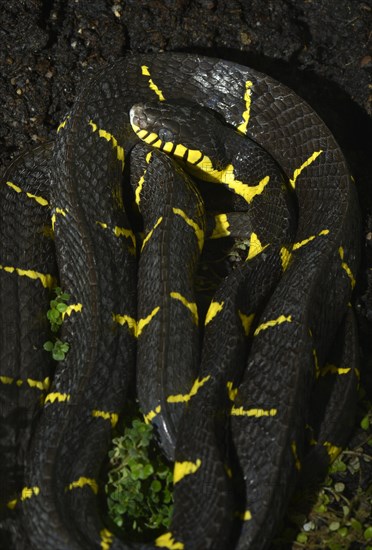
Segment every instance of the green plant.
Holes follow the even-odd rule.
[[[134,419],[130,427],[126,427],[122,436],[116,437],[113,441],[113,449],[109,452],[110,466],[106,488],[108,496],[108,508],[110,517],[117,525],[125,530],[126,534],[134,538],[152,533],[156,530],[169,526],[172,510],[172,471],[170,465],[165,462],[155,448],[152,436],[152,426],[144,423],[141,419]]]
[[[57,333],[62,325],[63,319],[63,315],[68,307],[66,303],[70,298],[69,294],[62,291],[61,287],[55,287],[54,290],[56,297],[50,301],[50,308],[47,313],[47,317],[50,323],[52,333]],[[64,360],[69,348],[69,344],[61,340],[57,337],[55,337],[54,341],[50,340],[44,343],[43,349],[51,353],[54,360],[59,361]]]

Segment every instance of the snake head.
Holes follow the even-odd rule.
[[[214,160],[216,165],[225,164],[225,160],[223,132],[224,127],[218,119],[216,114],[209,110],[198,105],[184,101],[175,103],[171,101],[156,102],[135,104],[130,111],[130,122],[137,136],[148,144],[165,151],[177,157],[187,160],[187,151],[197,151]]]

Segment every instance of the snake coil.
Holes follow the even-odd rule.
[[[6,468],[1,472],[5,498],[1,517],[10,534],[8,547],[61,550],[146,548],[191,549],[263,549],[269,544],[298,475],[316,457],[326,465],[344,444],[347,431],[339,429],[346,409],[356,396],[357,339],[352,309],[348,306],[359,261],[359,212],[355,188],[338,145],[320,118],[293,92],[264,74],[230,62],[187,54],[129,55],[90,77],[58,132],[56,142],[23,155],[10,166],[1,181],[0,264],[0,379],[2,423],[6,434],[1,450]],[[174,513],[170,529],[151,544],[125,543],[102,524],[97,501],[99,471],[107,453],[111,435],[137,372],[138,391],[147,421],[155,423],[166,453],[174,458]],[[235,210],[244,210],[249,248],[246,259],[220,283],[205,315],[198,315],[193,281],[205,238],[230,235],[228,215],[219,209],[209,232],[201,195],[183,168],[200,178],[231,188]],[[67,358],[54,368],[42,348],[48,330],[44,318],[56,280],[72,297],[64,317],[62,337],[71,344]],[[135,254],[139,246],[129,214],[132,202],[143,216],[144,234],[138,267]],[[325,414],[319,414],[318,390],[326,377],[332,379]],[[313,435],[317,445],[306,452],[305,428],[312,411],[318,413]],[[337,366],[329,366],[335,339],[342,341]],[[130,165],[132,189],[122,189],[123,171]],[[198,349],[198,327],[204,322],[201,358]],[[262,157],[253,172],[250,149]],[[212,112],[217,124],[207,117],[203,128],[195,122]],[[291,221],[293,198],[297,206],[297,225]],[[181,168],[165,155],[164,151],[180,161]]]

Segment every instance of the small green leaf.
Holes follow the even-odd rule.
[[[45,350],[49,352],[51,352],[53,350],[54,346],[53,342],[49,341],[48,341],[44,343],[43,348]]]
[[[340,523],[337,521],[332,521],[329,525],[329,530],[332,531],[337,531],[340,527]]]
[[[296,538],[297,542],[301,543],[303,544],[307,542],[308,538],[308,537],[304,532],[303,534],[302,532],[298,534]]]
[[[58,311],[58,312],[62,313],[66,311],[67,309],[67,305],[64,303],[58,303],[56,307],[56,308]]]
[[[152,481],[150,488],[150,490],[156,493],[161,491],[162,487],[162,485],[160,481],[155,479],[155,480]]]
[[[63,361],[65,358],[65,353],[62,352],[57,350],[53,350],[52,355],[53,359],[57,361]]]
[[[367,431],[368,430],[370,426],[370,422],[369,417],[367,414],[361,421],[360,425],[362,429]]]
[[[362,532],[362,526],[360,522],[357,519],[353,518],[350,520],[350,524],[352,528],[356,531]]]
[[[367,541],[372,539],[372,526],[369,526],[364,532],[364,537]]]

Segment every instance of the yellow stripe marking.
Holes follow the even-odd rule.
[[[185,461],[185,462],[174,462],[173,483],[176,484],[185,477],[189,475],[194,474],[200,467],[202,463],[200,459],[197,459],[196,462]]]
[[[227,214],[218,214],[214,216],[215,223],[213,231],[210,237],[210,239],[215,239],[228,236],[230,235],[230,233],[229,229],[230,225],[228,219]]]
[[[25,192],[18,186],[12,182],[8,181],[7,180],[6,185],[18,193],[24,192],[28,198],[30,198],[34,200],[39,204],[42,206],[48,206],[49,202],[44,198],[40,196],[35,195],[29,192]]]
[[[147,425],[148,424],[161,412],[161,407],[159,404],[155,409],[150,411],[145,415],[142,417],[144,417],[144,421]]]
[[[104,222],[98,221],[96,221],[96,225],[97,223],[101,228],[106,229],[108,228],[108,224]]]
[[[302,470],[301,469],[301,463],[299,459],[297,450],[297,446],[295,441],[292,441],[291,445],[291,449],[295,462],[295,466],[298,471]]]
[[[325,447],[328,454],[331,462],[333,462],[342,451],[342,448],[334,445],[330,442],[327,442],[327,441],[323,443],[324,448]]]
[[[33,487],[24,487],[22,490],[20,500],[23,501],[30,498],[35,495],[38,495],[40,492],[40,488],[35,486]]]
[[[326,364],[321,370],[321,376],[324,376],[330,373],[331,374],[343,375],[347,374],[351,372],[351,368],[346,368],[338,367],[335,365],[330,364]]]
[[[83,307],[81,303],[77,303],[75,304],[70,304],[64,312],[62,312],[62,319],[63,321],[66,316],[72,316],[70,315],[74,312],[79,313],[77,312],[81,312]]]
[[[116,425],[119,417],[117,413],[111,413],[106,411],[100,410],[93,410],[92,412],[92,416],[98,418],[102,418],[105,420],[109,420],[113,429]]]
[[[318,360],[317,353],[315,348],[313,348],[312,353],[313,353],[314,363],[315,374],[316,378],[318,378],[320,374],[320,369]]]
[[[155,546],[160,547],[164,547],[168,549],[169,550],[184,550],[184,545],[182,542],[176,541],[171,532],[168,532],[158,537],[155,541]]]
[[[212,301],[208,309],[205,319],[205,325],[206,325],[213,320],[218,313],[222,311],[224,304],[224,302],[216,302]]]
[[[19,499],[20,501],[24,501],[32,497],[33,496],[37,496],[40,492],[40,488],[36,486],[32,487],[25,487],[22,489],[21,494]],[[18,499],[14,499],[10,501],[8,501],[7,506],[10,509],[14,509],[18,502]]]
[[[246,510],[242,513],[238,514],[239,519],[241,519],[243,521],[248,521],[252,519],[252,515],[250,511],[249,510]]]
[[[66,126],[67,123],[70,117],[70,115],[68,115],[59,125],[57,129],[57,133]]]
[[[224,168],[220,170],[215,169],[211,159],[198,150],[187,149],[183,144],[177,144],[173,156],[183,159],[185,152],[188,151],[188,158],[187,162],[189,172],[206,181],[211,181],[220,184],[224,184],[237,194],[242,196],[249,205],[256,196],[262,193],[268,184],[270,179],[269,176],[264,177],[257,185],[249,185],[235,178],[233,165],[229,164]],[[158,147],[162,144],[160,140],[154,143],[151,143],[158,137],[155,133],[151,133],[145,137],[141,137],[141,129],[132,123],[132,128],[141,139],[153,147]]]
[[[259,325],[256,329],[253,336],[257,336],[260,332],[269,328],[270,327],[276,326],[285,322],[292,322],[292,316],[290,315],[287,316],[281,315],[276,319],[270,320]]]
[[[27,383],[29,387],[34,388],[41,390],[47,390],[50,385],[50,380],[48,376],[43,380],[36,380],[29,378],[25,380],[20,379],[16,379],[12,377],[4,376],[0,376],[0,382],[6,385],[13,384],[13,383],[19,387]]]
[[[145,318],[139,319],[137,322],[137,326],[135,336],[138,337],[140,336],[143,330],[152,320],[161,308],[158,306],[154,308],[154,310]]]
[[[45,404],[49,402],[51,403],[58,402],[66,402],[70,400],[70,394],[65,393],[53,392],[47,395],[44,402]]]
[[[101,540],[100,545],[101,550],[110,550],[110,548],[112,544],[114,535],[107,529],[105,528],[100,531],[100,536]]]
[[[57,214],[61,215],[64,217],[66,217],[68,211],[58,207],[56,207],[51,217],[52,229],[54,232],[56,220]]]
[[[228,381],[226,384],[226,385],[228,392],[228,396],[231,401],[234,401],[236,397],[238,392],[238,388],[233,388],[233,383],[232,381]]]
[[[138,184],[135,191],[135,201],[138,207],[140,206],[141,194],[145,180],[145,177],[147,172],[147,168],[146,168],[143,173],[138,182]],[[151,151],[146,155],[145,159],[148,165],[150,163],[152,156],[153,152]],[[142,131],[145,133],[146,135],[146,131]]]
[[[329,234],[329,230],[328,229],[324,229],[319,232],[318,235],[313,235],[299,242],[294,243],[292,249],[292,250],[296,250],[307,244],[317,238],[318,236],[327,235]]]
[[[142,244],[141,251],[141,253],[143,249],[148,241],[151,237],[155,229],[159,226],[163,219],[163,218],[161,215],[158,220],[156,222],[154,226],[149,232],[144,239]]]
[[[45,379],[41,381],[28,378],[27,381],[27,383],[30,387],[38,389],[42,391],[44,390],[48,390],[50,386],[50,381],[49,377],[46,377]]]
[[[344,251],[343,247],[339,247],[339,253],[341,260],[341,267],[344,269],[348,276],[350,280],[352,290],[354,287],[356,282],[351,270],[347,263],[344,260]]]
[[[115,236],[118,237],[124,236],[125,238],[129,238],[132,242],[132,243],[135,248],[136,242],[135,236],[132,230],[127,228],[116,226],[112,229],[112,230]],[[98,225],[103,229],[108,229],[108,224],[104,222],[98,221],[96,221],[97,226]]]
[[[53,288],[56,284],[56,278],[49,274],[44,274],[36,271],[30,270],[26,270],[18,268],[11,266],[6,266],[0,265],[0,270],[10,273],[16,273],[20,276],[24,276],[31,279],[35,280],[39,280],[44,287],[49,289]]]
[[[316,160],[317,157],[322,153],[323,153],[323,150],[318,150],[320,151],[315,151],[300,167],[294,170],[293,177],[289,180],[290,184],[293,188],[294,189],[296,185],[296,181],[299,176],[303,170]]]
[[[7,507],[8,508],[12,510],[13,509],[14,509],[17,504],[18,500],[17,499],[13,499],[13,500],[8,501],[6,505]]]
[[[185,394],[181,394],[171,395],[167,397],[167,402],[172,403],[186,402],[190,400],[199,390],[210,378],[210,375],[207,376],[201,379],[197,378],[194,383],[189,393]]]
[[[150,77],[148,81],[150,89],[153,90],[158,97],[160,101],[164,101],[166,99],[165,98],[162,92],[156,85]],[[142,75],[151,77],[148,66],[144,65],[142,67],[141,65]]]
[[[200,252],[203,248],[204,240],[204,232],[203,230],[195,221],[188,217],[186,213],[182,210],[178,208],[173,208],[173,213],[180,216],[194,231],[198,242]]]
[[[250,334],[251,326],[255,315],[254,313],[247,315],[238,310],[238,314],[241,320],[246,337]]]
[[[23,192],[22,191],[22,189],[18,186],[12,182],[8,181],[6,183],[7,187],[8,186],[16,192],[19,193]]]
[[[263,246],[258,236],[255,232],[252,232],[250,238],[250,244],[248,254],[246,260],[247,261],[251,259],[259,254],[266,248],[270,245],[267,244]]]
[[[92,490],[94,494],[98,494],[98,485],[95,479],[85,477],[81,476],[78,480],[71,482],[66,489],[67,490],[72,490],[76,488],[82,488],[85,486],[89,486]]]
[[[98,128],[97,124],[96,124],[90,119],[89,124],[91,127],[93,132],[96,132],[98,129],[98,134],[100,138],[102,138],[111,143],[113,147],[116,151],[117,158],[121,163],[123,171],[124,168],[124,151],[123,147],[119,145],[117,139],[110,133],[103,129]]]
[[[113,320],[121,325],[127,324],[129,329],[131,330],[136,338],[140,336],[145,326],[149,324],[153,318],[158,312],[161,309],[158,305],[146,318],[140,319],[137,321],[132,317],[128,315],[113,314]]]
[[[244,134],[246,134],[248,124],[250,116],[251,98],[252,88],[253,84],[252,81],[247,80],[245,84],[245,91],[244,96],[245,106],[245,110],[242,115],[243,121],[237,128],[237,130]]]
[[[137,323],[136,319],[128,315],[113,314],[113,321],[123,326],[124,324],[128,325],[128,328],[132,331],[134,336],[136,336],[137,330]]]
[[[275,416],[277,413],[277,409],[274,408],[266,410],[266,409],[255,408],[249,409],[243,409],[243,407],[241,407],[237,408],[233,406],[231,411],[231,415],[236,416],[245,416],[258,418],[263,417],[270,417]]]
[[[147,171],[147,169],[145,169],[144,173],[140,178],[138,182],[138,184],[135,190],[135,201],[138,207],[140,204],[141,196],[141,191],[142,191],[145,180],[145,175]]]
[[[183,296],[180,293],[176,292],[171,292],[170,295],[171,298],[178,300],[191,312],[193,319],[194,323],[198,326],[198,315],[197,304],[194,302],[190,302]]]
[[[287,247],[283,246],[280,250],[280,256],[282,267],[283,273],[288,268],[290,261],[292,257],[292,252]]]
[[[48,206],[49,204],[49,202],[45,199],[43,197],[32,194],[33,193],[26,192],[27,197],[32,199],[42,206]]]

